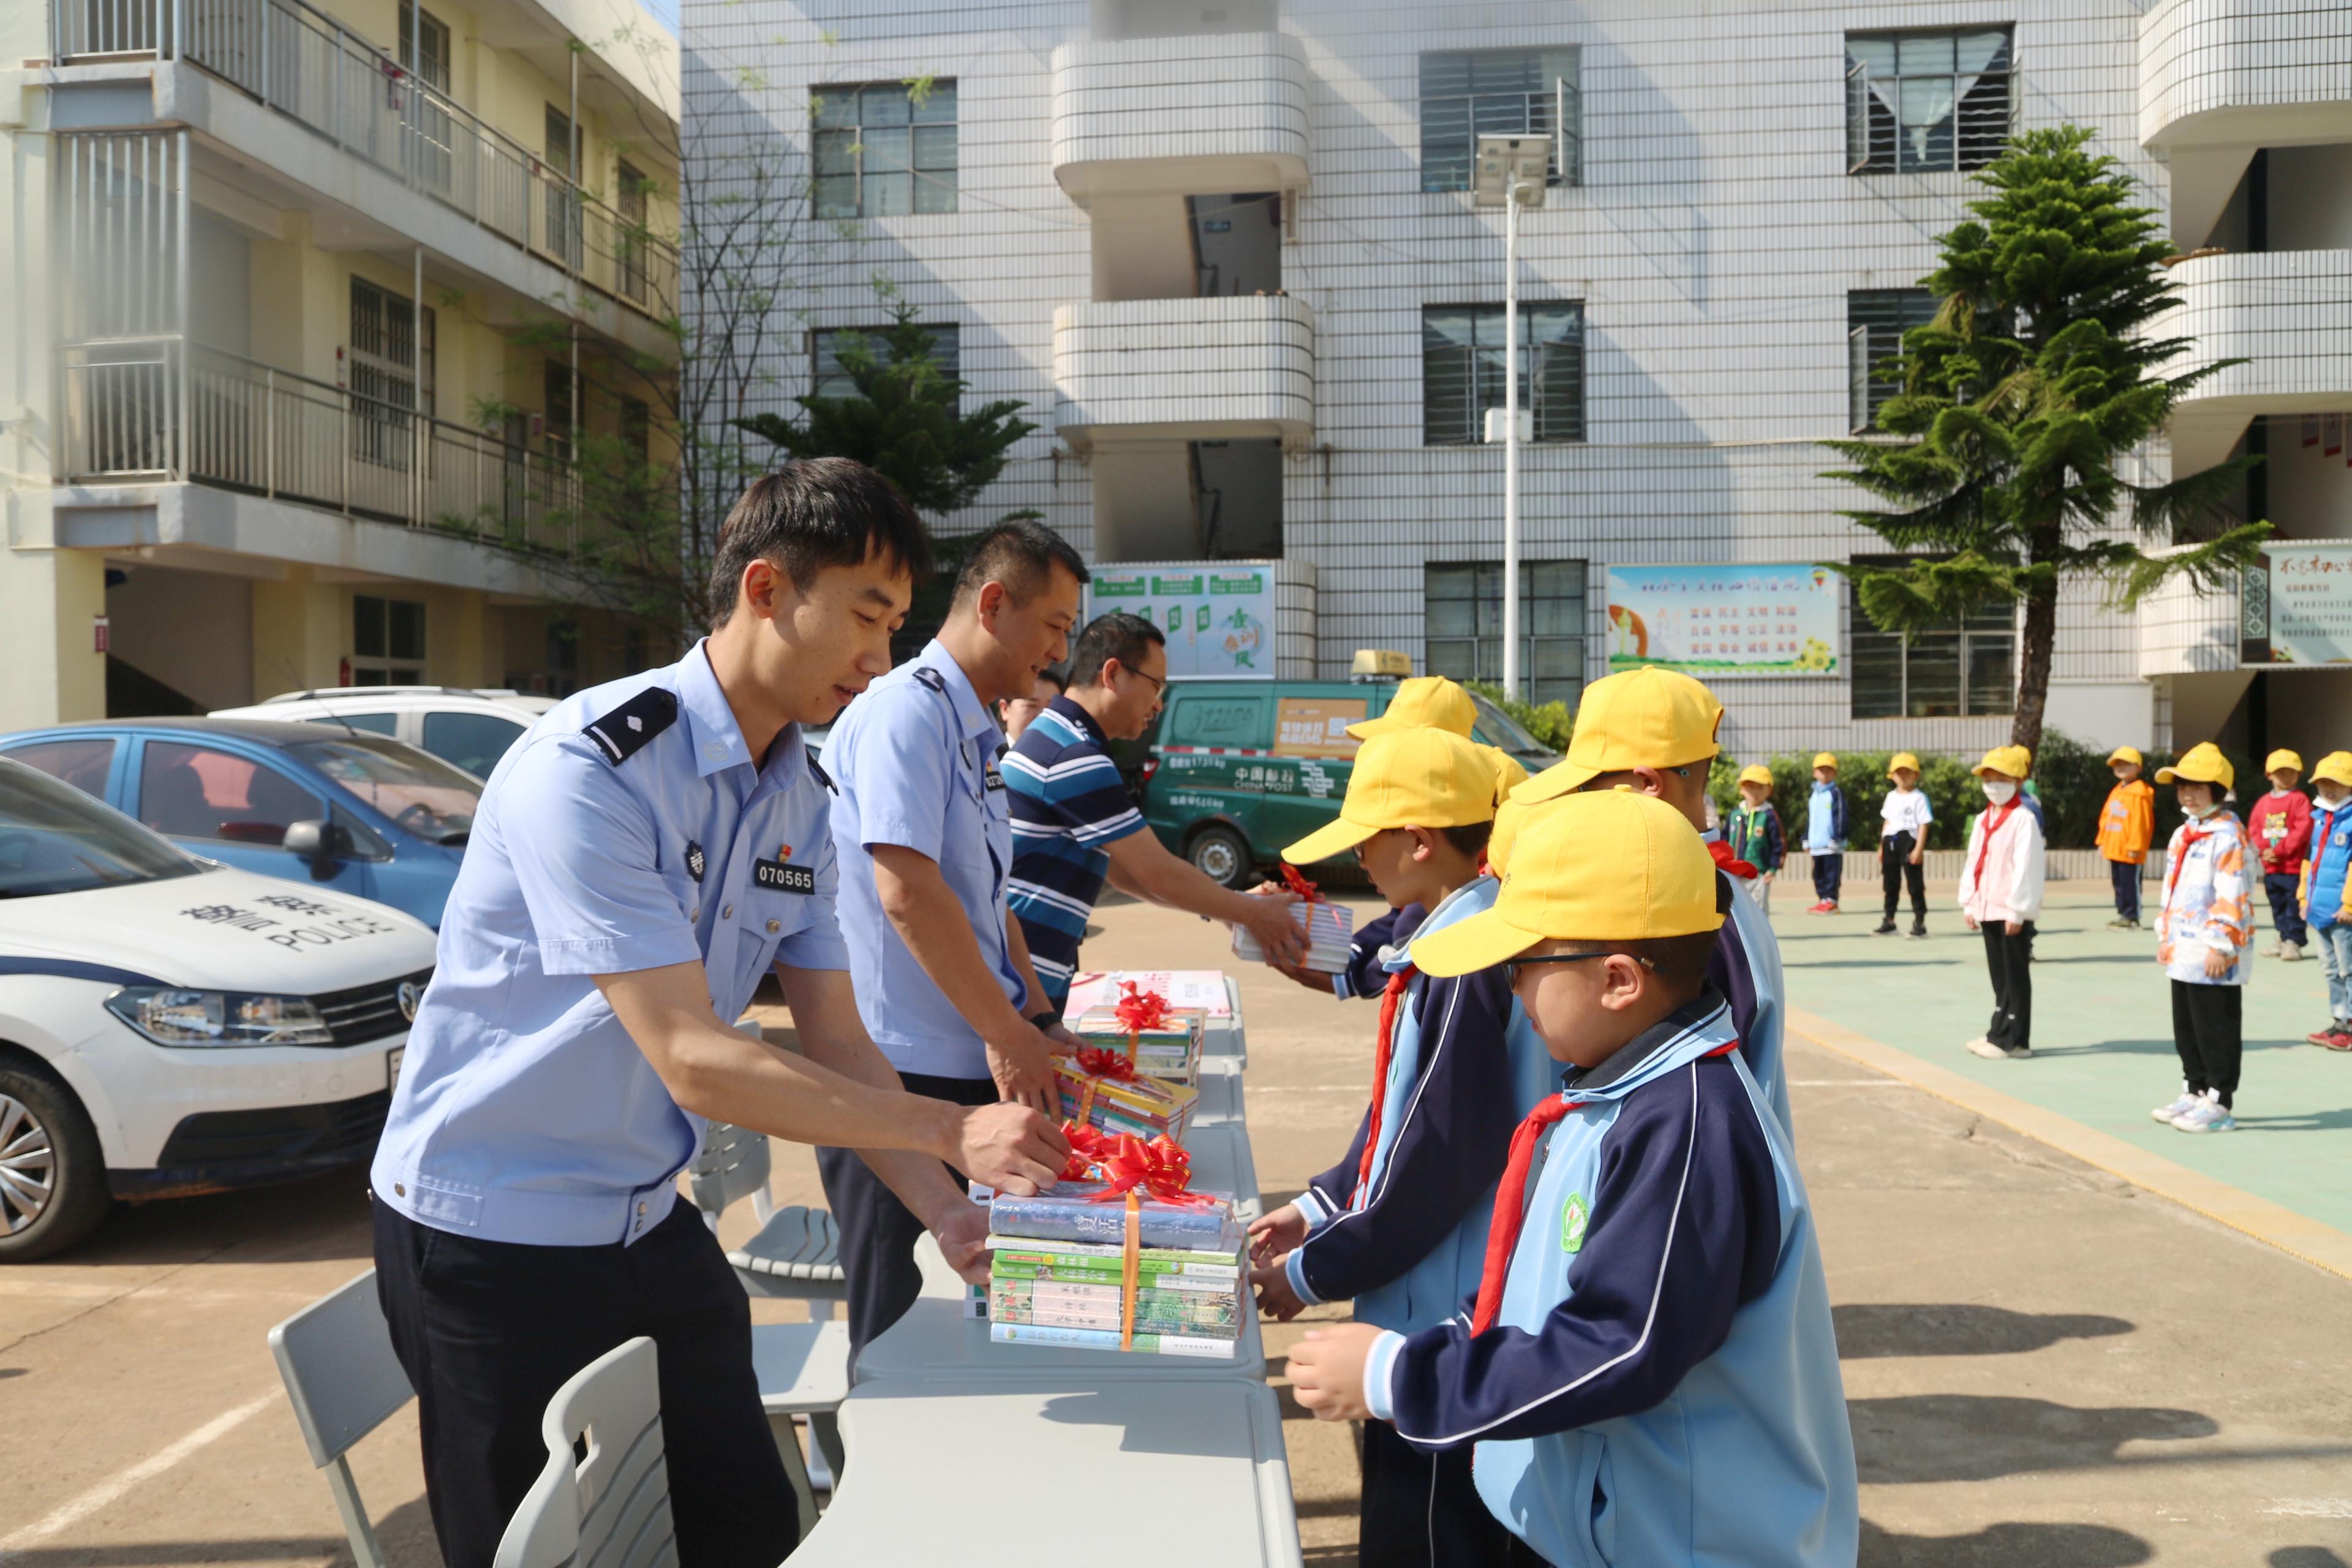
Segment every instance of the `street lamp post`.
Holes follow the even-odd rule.
[[[1521,435],[1518,393],[1519,338],[1517,327],[1517,246],[1520,208],[1543,205],[1552,139],[1541,136],[1482,135],[1477,138],[1473,181],[1474,204],[1479,206],[1503,205],[1506,212],[1506,399],[1502,423],[1505,460],[1503,624],[1503,689],[1507,699],[1519,698],[1518,461]],[[1483,436],[1488,443],[1496,440],[1494,413],[1489,409]]]

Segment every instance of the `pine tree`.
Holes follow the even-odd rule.
[[[1975,177],[1990,194],[1969,205],[1974,216],[1939,237],[1940,264],[1922,283],[1942,300],[1935,319],[1905,333],[1897,369],[1904,390],[1885,404],[1876,425],[1889,437],[1825,443],[1854,466],[1824,475],[1864,488],[1889,509],[1843,511],[1912,560],[1901,568],[1843,565],[1869,619],[1886,631],[1916,632],[1990,604],[2023,604],[2013,742],[2040,749],[2062,580],[2081,575],[2105,580],[2110,606],[2128,610],[2167,580],[2186,576],[2205,592],[2230,591],[2269,532],[2267,521],[2217,525],[2215,509],[2255,458],[2239,458],[2160,486],[2129,483],[2120,471],[2193,385],[2235,360],[2168,377],[2162,372],[2191,342],[2147,331],[2179,296],[2164,263],[2173,247],[2115,158],[2086,152],[2090,130],[2074,126],[2028,132]]]

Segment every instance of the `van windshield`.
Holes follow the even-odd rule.
[[[1540,759],[1546,767],[1558,761],[1558,756],[1504,710],[1483,695],[1472,691],[1471,696],[1477,713],[1475,738],[1483,743],[1495,745],[1522,760]]]
[[[32,897],[127,885],[194,874],[201,865],[167,841],[68,784],[23,764],[0,760],[0,899]]]

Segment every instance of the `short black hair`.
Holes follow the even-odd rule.
[[[1130,612],[1116,611],[1099,616],[1082,628],[1070,658],[1068,684],[1084,687],[1096,684],[1107,661],[1115,658],[1129,669],[1135,668],[1151,645],[1165,646],[1165,635],[1152,621]]]
[[[1647,960],[1654,975],[1678,1005],[1696,997],[1706,984],[1707,969],[1717,941],[1717,931],[1709,931],[1668,937],[1631,940],[1599,940],[1592,946]]]
[[[1066,692],[1070,683],[1066,674],[1058,667],[1048,667],[1039,672],[1039,679],[1050,683],[1058,692]]]
[[[1475,858],[1485,851],[1489,842],[1494,824],[1490,818],[1484,821],[1444,827],[1439,830],[1445,841],[1459,853]]]
[[[960,604],[992,580],[1004,584],[1015,605],[1026,604],[1047,586],[1054,565],[1063,566],[1082,584],[1091,580],[1089,572],[1077,552],[1057,533],[1033,519],[1015,518],[1003,521],[983,533],[968,553],[957,578],[954,598]]]
[[[730,510],[720,529],[708,593],[709,623],[715,629],[733,615],[743,571],[755,560],[770,560],[803,591],[828,566],[856,566],[877,552],[919,582],[933,571],[929,542],[919,518],[899,490],[874,469],[847,458],[794,460],[752,482]]]

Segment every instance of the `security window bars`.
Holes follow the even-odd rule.
[[[427,10],[416,15],[406,0],[398,6],[398,58],[402,66],[415,72],[425,85],[443,94],[450,90],[450,36],[448,26]]]
[[[2014,53],[2009,28],[1850,34],[1845,40],[1849,174],[1969,170],[1984,167],[1997,156],[2012,129]]]
[[[953,79],[820,86],[812,89],[815,215],[820,217],[848,218],[957,212],[958,174],[957,89]]]
[[[1483,134],[1543,135],[1555,139],[1549,184],[1581,184],[1580,50],[1570,47],[1541,50],[1516,49],[1425,53],[1419,58],[1419,79],[1423,189],[1427,192],[1468,191],[1476,137]]]
[[[1557,700],[1574,709],[1584,684],[1587,565],[1581,561],[1521,562],[1520,674],[1523,696],[1538,704]],[[1427,672],[1457,679],[1499,682],[1502,675],[1503,572],[1499,563],[1428,564],[1425,568],[1424,665]]]
[[[1483,438],[1485,411],[1506,406],[1504,310],[1500,305],[1425,307],[1423,310],[1424,440],[1427,445],[1473,444]],[[1519,306],[1519,399],[1521,410],[1533,412],[1533,440],[1543,444],[1585,440],[1583,307],[1580,300]]]
[[[840,358],[842,350],[861,344],[866,353],[887,359],[888,346],[880,329],[845,328],[815,331],[811,334],[813,355],[812,396],[829,398],[853,398],[860,395],[855,383]],[[952,381],[960,377],[960,327],[955,323],[927,326],[932,339],[931,357],[945,377]]]
[[[405,471],[414,458],[411,413],[420,410],[416,361],[421,356],[424,387],[420,411],[429,416],[436,412],[436,315],[430,306],[422,310],[422,353],[415,354],[416,314],[409,299],[354,277],[351,281],[350,390],[355,396],[352,454],[361,461]]]
[[[1883,405],[1903,389],[1898,368],[1904,331],[1932,321],[1940,304],[1935,295],[1924,289],[1850,290],[1848,315],[1850,427],[1854,433],[1874,428]]]
[[[1966,617],[1905,635],[1878,629],[1856,597],[1852,600],[1851,716],[1855,719],[2000,716],[2013,711],[2015,636],[2013,606],[2004,605],[1984,606]]]

